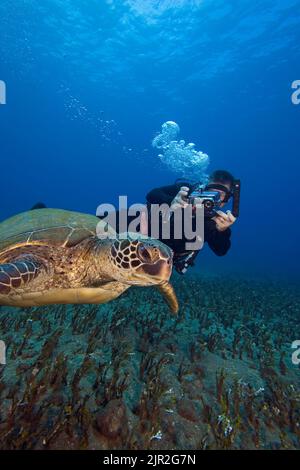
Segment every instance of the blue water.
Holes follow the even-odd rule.
[[[116,203],[119,194],[128,196],[130,202],[143,202],[147,192],[155,186],[171,183],[179,176],[161,163],[151,142],[165,121],[174,120],[180,125],[182,137],[210,156],[209,170],[226,168],[242,180],[241,216],[233,228],[232,249],[225,258],[216,258],[206,247],[198,262],[198,269],[204,273],[239,273],[243,275],[298,277],[299,237],[298,193],[299,189],[300,105],[291,104],[292,82],[300,78],[300,0],[245,0],[241,2],[220,0],[129,0],[125,1],[109,0],[20,0],[13,2],[2,0],[0,6],[0,77],[7,85],[7,105],[0,105],[1,204],[0,220],[27,209],[40,200],[51,206],[95,213],[97,205],[103,202]]]

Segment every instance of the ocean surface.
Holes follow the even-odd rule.
[[[132,288],[119,299],[102,306],[62,306],[21,309],[0,306],[0,340],[6,343],[6,365],[0,365],[0,449],[221,449],[227,448],[292,449],[300,448],[300,365],[292,360],[292,343],[300,339],[299,262],[300,92],[300,0],[76,0],[0,0],[0,103],[1,221],[42,202],[48,206],[94,214],[100,203],[118,204],[118,196],[127,195],[129,203],[143,203],[150,189],[173,183],[178,177],[193,176],[197,179],[217,169],[226,169],[242,180],[240,216],[232,228],[232,247],[225,257],[217,257],[205,246],[195,265],[185,276],[173,275],[173,281],[180,303],[179,317],[173,317],[159,295],[151,289]],[[177,141],[183,140],[185,168],[179,148],[167,155],[153,144],[168,120],[178,124]],[[207,168],[196,165],[207,154]]]

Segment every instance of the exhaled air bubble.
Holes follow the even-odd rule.
[[[154,138],[152,142],[153,147],[159,149],[160,153],[158,156],[165,165],[172,171],[181,177],[195,179],[202,182],[203,184],[206,183],[207,179],[206,171],[209,164],[209,156],[201,151],[195,150],[195,143],[190,143],[186,144],[184,140],[178,140],[178,136],[180,132],[178,124],[172,121],[167,121],[162,126],[161,133]]]

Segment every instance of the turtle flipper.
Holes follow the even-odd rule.
[[[179,305],[178,302],[173,286],[168,282],[164,282],[164,283],[157,286],[157,289],[160,291],[169,307],[172,312],[172,313],[177,314],[179,309]]]
[[[13,262],[2,264],[0,264],[0,294],[4,295],[8,295],[12,291],[31,281],[38,276],[41,270],[42,266],[35,258],[31,257],[23,258],[23,257],[17,259]]]

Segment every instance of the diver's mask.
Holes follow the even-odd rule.
[[[189,196],[189,202],[195,206],[199,204],[203,205],[204,209],[205,217],[211,218],[215,216],[218,209],[222,203],[227,203],[232,197],[232,213],[235,217],[239,217],[240,193],[240,189],[241,185],[240,180],[235,180],[232,185],[232,189],[229,189],[225,186],[219,183],[213,183],[209,184],[204,188],[194,187],[191,192]],[[219,191],[225,192],[225,196],[223,200],[221,200]]]

